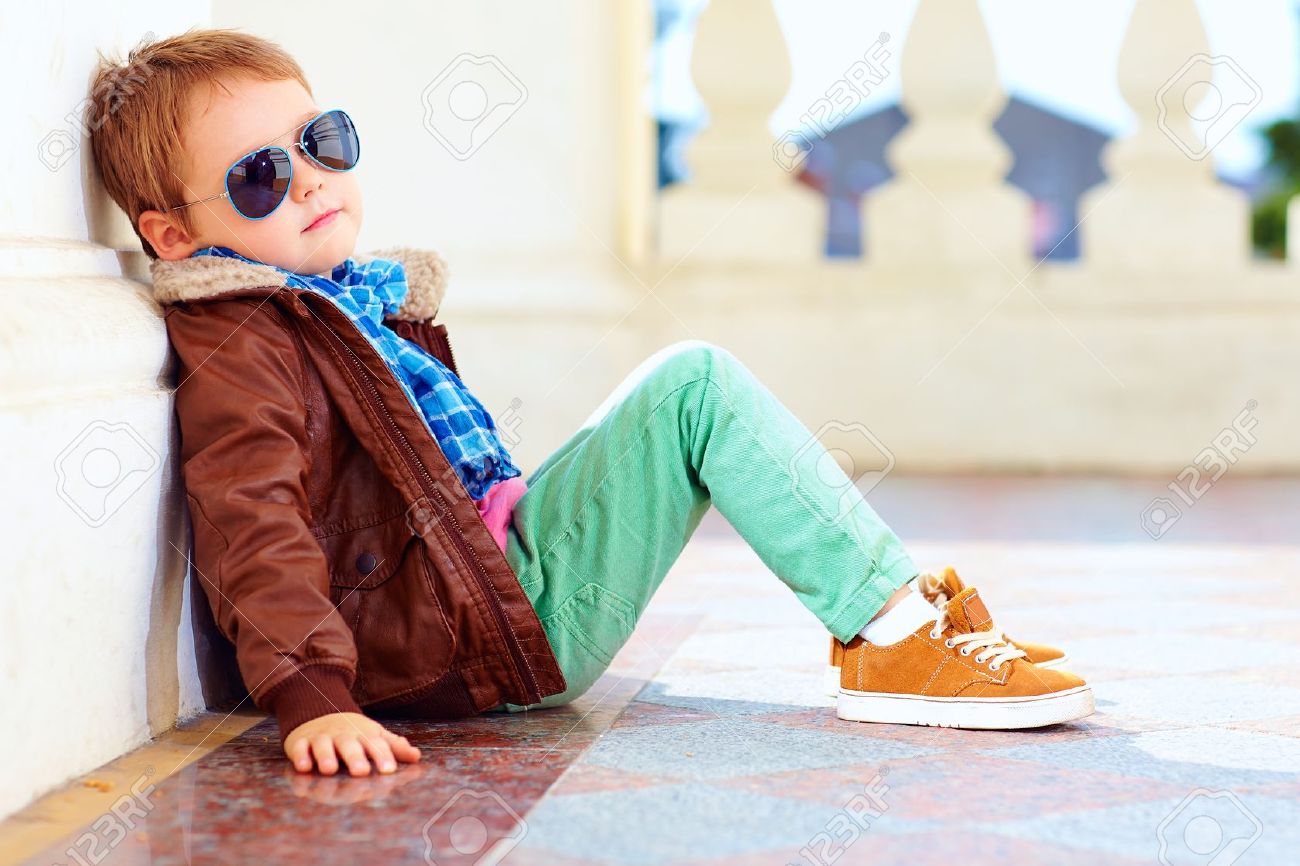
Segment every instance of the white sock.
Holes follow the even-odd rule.
[[[925,600],[923,596],[916,592],[911,592],[893,607],[867,624],[859,633],[867,641],[878,646],[892,645],[911,635],[922,625],[936,621],[937,613],[934,607]]]

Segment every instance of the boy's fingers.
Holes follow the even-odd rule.
[[[372,766],[366,756],[365,751],[355,735],[344,735],[335,738],[335,748],[346,764],[351,775],[356,776],[369,775]]]
[[[362,741],[367,752],[373,760],[375,765],[381,773],[390,773],[396,770],[396,763],[387,740],[380,736],[366,736]]]
[[[391,747],[394,755],[399,761],[412,762],[418,761],[420,757],[419,749],[411,745],[406,737],[394,734],[385,730],[384,735]]]
[[[286,753],[297,771],[302,772],[309,772],[312,768],[312,761],[310,753],[308,740],[304,737],[291,742],[286,749]]]
[[[331,775],[338,771],[338,766],[333,739],[328,734],[320,734],[311,739],[311,749],[320,772],[325,775]]]

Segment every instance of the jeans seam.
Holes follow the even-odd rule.
[[[546,619],[556,619],[560,628],[564,629],[597,660],[607,665],[612,661],[612,654],[607,653],[600,649],[595,641],[576,618],[562,607]]]
[[[876,570],[868,576],[867,582],[859,588],[840,608],[826,625],[834,635],[837,631],[837,627],[843,619],[851,614],[858,616],[862,615],[857,609],[863,596],[869,592],[875,592],[883,595],[885,599],[917,574],[909,556],[904,555],[890,562],[887,567]],[[897,569],[905,565],[911,571],[910,575],[893,587],[888,587],[888,593],[881,593],[880,582]],[[855,632],[860,630],[861,626],[857,626]]]
[[[622,463],[635,448],[643,443],[648,435],[652,417],[674,394],[700,381],[709,382],[709,377],[705,376],[692,379],[679,385],[668,392],[650,408],[641,430],[633,442],[609,464],[605,473],[594,485],[591,493],[562,532],[558,533],[551,542],[544,545],[538,557],[539,561],[551,552],[573,529],[581,518],[596,500],[598,492]]]
[[[742,417],[735,409],[726,395],[725,390],[719,387],[718,391],[728,411],[750,435],[751,439],[759,444],[761,450],[780,468],[780,459],[765,448],[762,439],[744,421]],[[834,521],[832,525],[850,539],[856,545],[868,564],[868,573],[881,571],[876,557],[859,542],[856,536],[848,532],[841,521]],[[788,461],[785,466],[786,476],[793,486],[799,484],[798,480],[789,471]],[[792,497],[797,496],[792,485],[790,493]]]
[[[634,441],[609,463],[605,472],[595,484],[587,500],[582,504],[566,527],[541,548],[538,558],[539,563],[549,555],[560,556],[553,551],[574,529],[583,516],[597,500],[599,491],[637,447],[644,444],[649,434],[653,417],[675,394],[703,381],[706,386],[701,392],[697,413],[701,413],[709,385],[713,386],[730,417],[749,434],[750,439],[776,467],[779,475],[783,475],[791,485],[790,496],[798,499],[793,486],[799,483],[789,470],[788,460],[783,464],[737,410],[727,394],[710,372],[681,383],[670,390],[651,406]],[[832,620],[832,624],[838,624],[841,619],[853,612],[863,594],[879,591],[878,582],[874,578],[887,573],[910,559],[906,554],[892,561],[888,568],[881,568],[877,558],[840,520],[828,525],[840,531],[862,555],[868,565],[864,577],[866,582],[857,589]],[[815,516],[810,514],[808,518],[816,520]],[[693,452],[694,439],[690,444]]]
[[[617,592],[591,580],[585,580],[574,590],[548,615],[543,618],[543,623],[553,621],[602,666],[609,667],[619,647],[602,648],[599,643],[583,625],[583,619],[574,612],[575,605],[587,604],[596,615],[605,614],[617,622],[624,641],[634,632],[637,615],[637,606]],[[630,609],[630,617],[611,601],[611,597]],[[553,552],[554,556],[566,565],[567,570],[576,575],[576,570],[569,566],[558,553]],[[583,600],[582,593],[589,595],[590,599]]]

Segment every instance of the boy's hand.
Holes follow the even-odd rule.
[[[357,778],[339,774],[328,776],[312,773],[300,773],[287,764],[283,768],[283,774],[295,796],[331,806],[344,806],[367,802],[377,802],[392,796],[397,789],[421,778],[424,768],[417,764],[411,765],[399,772],[383,774],[373,779],[367,777]]]
[[[404,737],[393,734],[373,719],[359,713],[334,713],[318,717],[293,729],[285,740],[284,751],[298,772],[309,773],[315,764],[323,775],[334,775],[339,768],[340,757],[352,776],[364,776],[370,773],[372,759],[382,774],[396,771],[396,760],[413,763],[420,759],[420,752]]]

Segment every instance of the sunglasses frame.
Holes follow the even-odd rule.
[[[248,152],[232,162],[225,172],[223,184],[225,191],[205,198],[164,209],[165,213],[223,198],[229,199],[233,209],[244,219],[251,221],[259,221],[267,218],[276,212],[283,203],[292,187],[293,173],[293,161],[288,149],[277,145],[268,144]],[[234,169],[248,158],[264,151],[278,151],[284,155],[289,167],[288,185],[273,209],[261,217],[253,217],[246,215],[235,203],[230,191],[229,178]],[[341,109],[335,108],[321,112],[300,125],[283,133],[271,141],[277,140],[295,129],[300,130],[297,141],[290,145],[299,149],[305,157],[326,171],[344,173],[355,169],[360,160],[360,137],[356,135],[356,158],[350,167],[341,169],[331,167],[323,163],[307,150],[305,138],[308,129],[325,116],[336,113],[342,115],[355,132],[356,124],[347,113]]]

